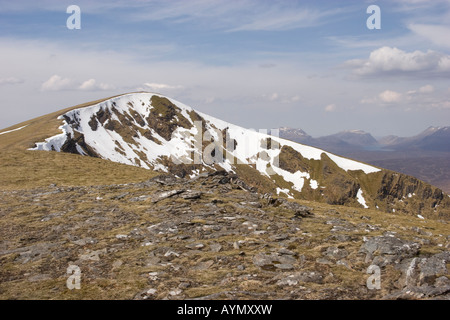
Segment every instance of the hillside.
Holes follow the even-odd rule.
[[[311,137],[301,129],[280,128],[280,137],[324,149],[343,156],[397,172],[412,176],[438,187],[446,193],[450,193],[450,170],[449,166],[450,152],[448,144],[450,140],[448,127],[431,127],[417,135],[410,137],[386,136],[377,140],[368,133],[358,130],[344,131],[336,134],[315,138]]]
[[[225,170],[239,175],[247,183],[264,193],[270,193],[298,199],[311,200],[333,204],[375,208],[387,212],[397,211],[428,216],[448,216],[449,200],[441,190],[409,176],[402,175],[338,156],[320,149],[296,143],[239,127],[201,113],[175,100],[159,95],[148,93],[135,93],[123,95],[87,106],[62,112],[59,117],[59,133],[27,143],[34,150],[52,150],[91,156],[162,172],[171,172],[180,177],[193,177],[204,171]],[[33,129],[26,127],[5,135],[19,135]]]
[[[148,93],[139,93],[118,96],[68,108],[0,131],[0,191],[2,199],[0,206],[0,299],[399,299],[429,299],[448,298],[450,290],[447,267],[449,260],[448,197],[438,189],[414,178],[334,155],[328,152],[231,125],[196,111],[172,99]],[[210,148],[211,139],[199,145],[195,137],[195,120],[199,120],[203,131],[209,128],[228,148]],[[68,265],[77,265],[82,271],[81,290],[69,290],[66,285]],[[379,265],[382,273],[381,289],[373,290],[366,286],[369,265]],[[203,155],[200,163],[188,163],[196,156]],[[243,137],[253,141],[247,149]]]

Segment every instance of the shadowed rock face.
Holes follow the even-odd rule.
[[[247,185],[257,188],[260,192],[285,195],[293,198],[317,201],[335,205],[347,205],[361,208],[364,202],[369,208],[377,208],[383,211],[428,216],[450,217],[450,200],[441,190],[412,177],[372,167],[366,172],[362,163],[353,162],[349,169],[344,169],[342,163],[351,160],[339,158],[322,150],[288,143],[275,137],[258,136],[252,141],[244,140],[253,137],[248,130],[231,125],[226,126],[219,120],[198,113],[194,110],[166,97],[149,94],[127,95],[82,109],[73,110],[63,115],[66,126],[66,138],[64,142],[51,138],[44,150],[56,150],[102,158],[155,170],[170,172],[180,177],[195,176],[202,172],[211,172],[224,169],[238,174]],[[198,141],[199,137],[195,135],[194,121],[200,121],[203,132],[219,132],[220,137]],[[241,148],[246,145],[251,146],[256,145],[260,147],[259,152],[249,155],[243,154]],[[193,164],[194,154],[203,154],[201,163]],[[212,164],[204,162],[207,156],[217,160]],[[176,158],[192,161],[173,161],[174,152],[178,152]],[[264,165],[255,165],[251,160],[263,160]],[[214,158],[217,152],[223,153],[222,159]],[[281,147],[274,155],[272,146]],[[307,156],[312,151],[321,156]],[[213,142],[221,145],[210,149]]]

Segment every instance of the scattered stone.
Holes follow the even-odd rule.
[[[196,271],[205,270],[211,267],[214,263],[214,261],[213,260],[209,260],[207,261],[198,263],[197,265],[192,268],[192,270],[198,270]]]
[[[332,246],[333,247],[328,247],[326,251],[324,253],[326,256],[335,260],[339,260],[348,256],[348,254],[347,250]]]
[[[106,248],[104,249],[93,251],[88,251],[87,253],[80,255],[80,260],[101,261],[100,260],[100,255],[108,253]]]
[[[199,199],[202,195],[203,193],[199,191],[188,190],[184,192],[179,196],[182,198],[186,200],[192,200]]]
[[[209,247],[210,245],[210,250],[213,252],[220,252],[222,248],[223,247],[219,244],[213,243],[215,244],[210,244]]]
[[[284,199],[280,199],[278,200],[282,202],[281,206],[290,210],[293,211],[295,217],[307,217],[312,215],[312,208],[302,205],[299,204],[295,202],[289,201]]]
[[[285,248],[280,248],[282,249],[278,250],[278,253],[281,255],[288,255],[295,256],[298,254],[294,252]]]
[[[40,274],[32,276],[27,279],[30,282],[36,282],[50,280],[52,279],[51,275],[47,274]]]
[[[278,280],[277,285],[281,286],[285,286],[287,285],[292,286],[296,285],[301,282],[306,283],[319,283],[319,284],[323,283],[323,276],[317,272],[311,271],[308,271],[304,272],[299,272],[288,275],[287,276],[283,274],[274,277],[274,280]]]
[[[72,241],[72,243],[76,244],[77,245],[84,246],[88,244],[94,244],[98,242],[96,239],[90,237],[86,237],[81,239]]]
[[[289,270],[294,268],[294,264],[298,261],[292,256],[288,255],[268,254],[260,253],[253,257],[253,263],[262,269],[267,270],[273,270],[278,269]]]
[[[180,256],[180,254],[170,250],[168,251],[164,254],[165,259],[166,257],[169,261]]]
[[[178,285],[178,289],[179,288],[183,290],[184,290],[190,287],[192,285],[188,282],[182,282]]]
[[[151,289],[146,289],[142,291],[135,295],[134,300],[143,300],[154,299],[156,294],[157,290],[153,288],[149,288]]]
[[[174,296],[180,295],[182,292],[182,290],[178,288],[179,289],[176,289],[169,291],[169,295]]]
[[[417,243],[404,241],[390,234],[387,235],[379,236],[367,239],[367,240],[361,247],[359,251],[361,253],[366,253],[366,257],[365,262],[381,266],[385,266],[392,263],[398,263],[402,260],[417,255],[421,246]]]
[[[347,267],[348,269],[352,269],[349,264],[347,260],[343,259],[339,260],[335,263],[338,265],[341,265]]]
[[[185,246],[187,248],[193,250],[199,250],[204,248],[205,247],[204,244],[200,243],[191,243],[193,244],[189,244]]]
[[[129,192],[124,192],[126,193],[123,193],[119,195],[115,196],[110,199],[114,200],[120,200],[124,198],[128,195],[129,195]]]
[[[419,234],[427,236],[431,236],[434,234],[430,233],[432,232],[426,231],[418,227],[412,227],[411,230],[418,233]]]
[[[287,234],[277,234],[279,235],[274,235],[269,238],[273,241],[281,241],[285,240],[289,238],[289,235]]]
[[[178,194],[185,192],[185,190],[183,189],[176,189],[174,190],[164,191],[156,194],[156,195],[153,196],[151,201],[154,203],[156,203],[163,200],[171,197]]]
[[[331,265],[334,263],[324,258],[318,258],[317,257],[316,262],[322,264]]]

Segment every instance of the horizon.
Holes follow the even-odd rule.
[[[75,105],[131,91],[151,90],[179,101],[209,115],[246,128],[270,128],[289,127],[302,129],[314,138],[348,130],[362,130],[378,137],[393,135],[404,137],[414,136],[430,127],[449,126],[450,110],[450,0],[345,1],[280,1],[252,0],[236,2],[218,0],[160,1],[84,1],[70,1],[16,2],[0,1],[0,54],[1,58],[0,91],[0,128],[5,129],[21,122]],[[370,5],[378,5],[381,12],[380,29],[369,29],[366,24],[372,15],[366,11]],[[80,7],[80,29],[68,29],[71,14],[65,11],[72,3]]]

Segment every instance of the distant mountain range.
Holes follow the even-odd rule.
[[[450,152],[450,127],[430,127],[419,134],[411,137],[400,137],[391,135],[377,139],[370,134],[361,130],[349,130],[330,135],[314,138],[301,129],[283,127],[279,129],[280,131],[280,137],[301,143],[325,149],[336,153],[358,150],[384,150],[393,151],[404,150],[415,151],[420,150],[427,151]]]
[[[280,137],[304,144],[314,146],[344,156],[385,168],[417,177],[441,188],[450,193],[450,126],[430,127],[413,137],[400,137],[391,135],[376,139],[369,133],[359,130],[349,130],[326,136],[314,138],[301,129],[287,128],[280,128]]]

